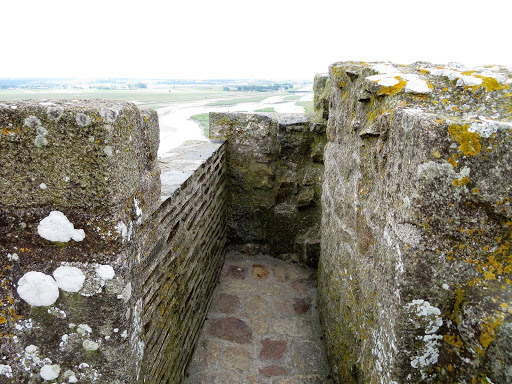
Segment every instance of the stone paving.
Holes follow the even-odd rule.
[[[250,256],[232,251],[228,253],[219,283],[215,290],[212,303],[193,357],[187,371],[186,384],[327,384],[332,383],[326,358],[316,303],[316,272],[267,256]]]

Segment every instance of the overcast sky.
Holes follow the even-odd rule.
[[[408,63],[421,60],[442,63],[457,61],[467,65],[484,64],[503,64],[512,67],[512,55],[510,19],[512,4],[510,0],[463,1],[457,0],[329,0],[169,0],[165,1],[95,0],[3,0],[1,6],[0,32],[1,36],[0,77],[64,77],[87,78],[111,77],[150,78],[227,78],[312,79],[315,73],[326,72],[330,63],[346,60],[388,60],[400,63]]]

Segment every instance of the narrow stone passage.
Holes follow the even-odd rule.
[[[316,303],[317,280],[315,271],[284,262],[269,256],[249,256],[235,252],[228,252],[219,283],[214,292],[213,300],[192,360],[188,368],[186,384],[245,384],[321,384],[330,383],[329,369],[325,353]]]

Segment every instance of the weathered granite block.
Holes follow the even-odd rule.
[[[510,331],[512,300],[511,282],[512,258],[511,250],[512,228],[511,188],[512,176],[512,105],[510,97],[512,74],[503,67],[493,66],[472,69],[434,66],[428,63],[400,66],[388,64],[346,62],[330,66],[330,103],[323,189],[322,248],[319,272],[320,306],[332,367],[338,383],[470,383],[481,382],[512,383]]]
[[[327,120],[329,115],[329,95],[330,83],[329,74],[325,73],[326,74],[319,74],[315,75],[314,80],[313,86],[314,96],[314,102],[315,120],[322,121]]]
[[[229,196],[228,201],[228,235],[230,243],[241,244],[254,244],[266,251],[284,258],[300,262],[316,265],[318,258],[317,249],[310,244],[318,243],[321,208],[319,203],[323,170],[323,150],[325,143],[325,126],[318,122],[314,123],[303,115],[252,114],[230,113],[210,113],[210,137],[227,140],[228,184]]]
[[[155,111],[138,109],[131,103],[96,101],[64,102],[20,102],[0,105],[1,158],[5,166],[2,170],[0,228],[0,383],[66,382],[122,384],[139,383],[178,383],[182,381],[224,260],[226,235],[226,211],[225,152],[223,143],[203,142],[189,143],[168,153],[158,162],[158,119]],[[164,171],[160,177],[160,164]]]
[[[0,159],[2,163],[0,193],[0,355],[9,372],[0,377],[18,383],[50,381],[122,383],[134,382],[139,378],[144,347],[142,324],[142,300],[139,280],[139,262],[142,249],[142,224],[158,207],[160,190],[159,169],[152,153],[159,144],[153,136],[159,130],[155,112],[141,112],[131,103],[100,101],[64,101],[44,102],[0,102]]]

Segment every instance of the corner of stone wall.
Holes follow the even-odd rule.
[[[333,372],[338,383],[401,382],[511,382],[511,359],[512,257],[510,247],[512,237],[511,176],[512,103],[510,99],[511,73],[503,67],[493,66],[470,69],[419,63],[407,66],[378,63],[334,63],[330,68],[329,113],[325,154],[325,180],[323,187],[322,252],[319,271],[319,303]]]
[[[0,333],[3,376],[16,382],[64,380],[134,383],[140,373],[144,345],[142,323],[143,310],[139,276],[144,221],[151,216],[159,204],[160,184],[156,152],[159,143],[151,138],[159,128],[155,114],[150,112],[141,113],[132,103],[105,101],[48,101],[0,102],[0,163],[0,205],[0,282]]]
[[[320,249],[319,231],[321,212],[320,200],[323,169],[323,150],[325,143],[325,125],[321,122],[316,122],[302,114],[266,114],[210,113],[210,135],[212,139],[226,139],[228,186],[228,235],[230,244],[239,244],[248,252],[264,251],[286,259],[311,265],[317,265]]]

